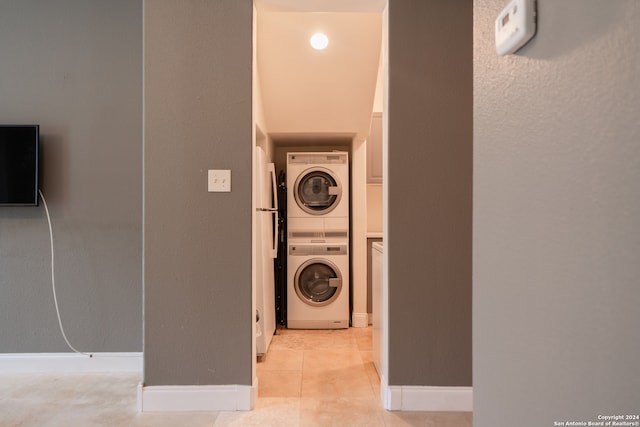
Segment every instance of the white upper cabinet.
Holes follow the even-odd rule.
[[[367,184],[381,184],[383,179],[382,154],[382,113],[373,113],[370,133],[367,142]]]

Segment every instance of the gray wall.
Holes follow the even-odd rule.
[[[41,187],[50,207],[54,231],[58,298],[67,335],[76,349],[88,351],[140,351],[142,347],[141,225],[142,85],[142,3],[138,1],[64,0],[48,1],[26,0],[0,0],[0,123],[36,123],[41,125],[42,172]],[[0,353],[27,352],[70,352],[59,333],[51,290],[49,236],[43,204],[38,207],[0,207]]]
[[[158,0],[145,2],[145,104],[144,193],[145,368],[144,381],[146,385],[251,384],[251,332],[254,317],[251,312],[251,262],[252,68],[252,0],[185,1]],[[232,193],[207,193],[207,169],[232,169]]]
[[[598,414],[638,414],[640,342],[637,334],[640,321],[640,143],[640,3],[636,0],[605,2],[598,0],[538,0],[538,32],[534,40],[516,55],[497,57],[493,43],[493,22],[505,2],[501,0],[475,1],[474,14],[474,145],[474,425],[479,427],[504,425],[505,420],[516,420],[519,426],[550,426],[555,421],[595,421]]]
[[[251,176],[251,1],[181,2],[167,1],[145,2],[145,384],[251,384]],[[389,176],[391,199],[389,231],[391,300],[391,330],[390,385],[471,385],[471,298],[472,34],[471,3],[459,2],[394,1],[390,4],[391,30],[390,169]],[[207,168],[232,168],[232,194],[206,193]],[[461,31],[439,22],[441,16],[459,16],[469,24]],[[435,42],[445,34],[449,43],[443,46]]]
[[[388,177],[389,193],[388,220],[385,247],[389,254],[389,385],[471,386],[471,300],[472,140],[472,3],[463,1],[390,0],[389,5],[389,32]],[[447,17],[455,17],[457,24],[453,26]]]

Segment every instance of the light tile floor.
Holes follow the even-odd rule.
[[[379,380],[372,363],[371,328],[328,331],[305,331],[279,330],[272,342],[269,352],[257,365],[259,384],[259,396],[255,410],[248,412],[173,413],[136,413],[136,388],[141,379],[139,374],[70,374],[62,375],[24,374],[0,375],[0,426],[5,427],[146,426],[338,426],[390,426],[469,427],[473,424],[471,413],[390,412],[382,410],[379,400]]]

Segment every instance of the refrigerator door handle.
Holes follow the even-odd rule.
[[[275,260],[276,259],[278,255],[278,211],[276,210],[271,212],[273,220],[273,225],[272,256]]]
[[[278,250],[278,202],[277,181],[276,172],[274,163],[268,163],[267,168],[270,174],[272,183],[272,191],[273,207],[271,208],[271,212],[273,215],[273,228],[272,251],[272,256],[275,260],[277,258]]]

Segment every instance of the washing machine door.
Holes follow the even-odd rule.
[[[339,204],[342,194],[342,186],[338,178],[330,170],[320,167],[314,167],[308,169],[301,173],[296,181],[294,188],[294,195],[296,202],[301,209],[306,212],[313,215],[322,215],[330,212]]]
[[[307,304],[317,307],[329,304],[337,298],[342,289],[342,276],[339,270],[331,261],[324,259],[310,259],[303,263],[298,269],[295,275],[294,282],[295,291],[300,299]]]

